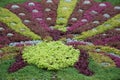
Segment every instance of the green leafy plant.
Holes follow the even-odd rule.
[[[73,9],[74,9],[77,2],[77,0],[60,0],[59,6],[57,10],[57,17],[56,24],[55,28],[64,32],[66,31],[66,26],[69,18],[72,13]]]
[[[72,46],[68,46],[59,41],[55,41],[57,42],[50,42],[48,43],[44,42],[35,46],[26,47],[23,51],[23,59],[29,63],[29,64],[33,64],[40,68],[47,68],[49,70],[56,70],[67,67],[72,66],[73,66],[76,61],[78,60],[79,54],[80,53],[79,50],[74,49]]]
[[[108,53],[112,53],[120,56],[120,50],[118,49],[107,46],[102,47],[104,46],[100,46],[100,49]]]
[[[90,56],[91,57],[92,57],[95,62],[100,65],[105,64],[107,64],[102,66],[104,67],[115,67],[116,66],[115,63],[110,57],[106,56],[103,54],[92,52],[88,52]]]
[[[15,56],[19,53],[20,49],[16,47],[2,47],[4,48],[0,48],[1,53],[0,54],[0,60],[7,60],[14,57]]]
[[[19,48],[15,47],[5,47],[0,49],[4,52],[2,53],[12,53],[20,51],[19,50]]]

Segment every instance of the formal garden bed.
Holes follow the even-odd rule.
[[[78,0],[21,0],[1,0],[0,3],[0,80],[120,80],[120,23],[120,1],[118,0]]]

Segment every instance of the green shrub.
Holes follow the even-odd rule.
[[[40,68],[47,68],[49,70],[56,70],[67,67],[71,66],[75,65],[74,64],[78,59],[80,53],[79,50],[73,49],[73,47],[71,46],[64,45],[62,42],[58,41],[54,42],[50,42],[48,43],[44,42],[35,46],[26,47],[23,51],[23,59],[29,63],[29,64],[33,64]]]

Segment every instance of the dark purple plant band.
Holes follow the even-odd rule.
[[[43,10],[42,6],[40,2],[27,2],[22,5],[28,10],[28,11],[31,15],[33,20],[37,21],[41,27],[42,27],[49,31],[50,29],[45,21],[44,17]]]
[[[84,50],[80,50],[80,55],[78,60],[74,65],[74,66],[79,72],[79,73],[89,76],[91,76],[95,73],[89,69],[89,63],[88,59],[89,57],[88,53]]]
[[[120,41],[116,42],[112,42],[106,45],[108,45],[114,47],[120,50]]]
[[[95,44],[98,45],[102,44],[100,45],[104,45],[111,42],[119,42],[120,40],[120,35],[116,36],[114,36],[112,37],[99,40],[97,40],[93,43]]]
[[[107,54],[115,63],[118,68],[120,68],[120,56],[116,56],[112,54]]]
[[[113,29],[101,34],[96,35],[92,37],[87,38],[85,41],[91,42],[96,45],[106,45],[118,48],[119,50],[120,46],[119,48],[120,42],[119,44],[120,40],[120,34],[119,36],[120,32],[120,28],[118,27],[114,29]]]
[[[15,57],[15,62],[12,64],[11,65],[8,69],[8,72],[11,73],[15,72],[23,68],[28,65],[27,62],[24,61],[22,57],[22,54],[21,53],[19,54]]]
[[[99,40],[107,38],[110,38],[115,36],[119,36],[120,32],[120,28],[118,27],[114,29],[113,29],[101,34],[96,35],[92,37],[87,38],[85,41],[87,41],[91,42],[95,40]]]
[[[98,45],[105,45],[113,47],[120,49],[120,36],[118,35],[119,36],[114,36],[112,37],[99,40],[94,41],[93,44]]]
[[[48,2],[47,0],[41,0],[41,4],[43,8],[43,12],[45,20],[49,27],[52,26],[54,26],[56,22],[57,12],[56,12],[58,7],[59,1],[60,0],[52,0],[52,2]]]
[[[105,56],[109,56],[115,63],[117,68],[120,68],[120,56],[116,55],[113,53],[106,53],[102,52],[104,53],[97,53],[99,54],[103,54]]]

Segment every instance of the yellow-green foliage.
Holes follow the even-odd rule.
[[[18,54],[20,49],[16,47],[3,47],[5,48],[0,48],[0,52],[1,51],[3,52],[1,53],[0,54],[4,56],[1,57],[0,55],[0,60],[6,60],[12,58]]]
[[[19,50],[19,48],[15,47],[3,47],[5,48],[1,48],[0,50],[4,51],[2,52],[5,53],[12,53],[20,51]]]
[[[96,29],[89,30],[85,32],[82,32],[81,35],[75,37],[75,39],[79,40],[83,40],[89,37],[91,37],[97,34],[98,34],[102,33],[106,31],[114,28],[120,26],[120,14],[119,14],[114,17],[105,22],[101,25],[95,28]]]
[[[73,9],[74,9],[77,2],[77,0],[70,0],[72,1],[66,0],[60,0],[60,1],[57,11],[57,19],[55,28],[65,32],[66,30],[66,26],[69,18],[73,11]]]
[[[8,10],[9,9],[1,8],[0,6],[0,21],[7,24],[8,26],[9,27],[19,33],[25,36],[29,37],[33,39],[41,39],[40,36],[36,35],[35,33],[31,32],[29,28],[26,27],[28,26],[25,26],[22,22],[19,17],[18,17],[13,13]],[[24,31],[21,31],[21,29],[24,29]]]
[[[18,54],[16,53],[10,53],[8,54],[4,54],[4,56],[0,57],[1,62],[3,60],[8,60],[13,58]]]
[[[81,45],[77,47],[80,49],[84,49],[88,51],[96,51],[96,49],[100,49],[100,52],[104,52],[110,54],[108,53],[113,53],[119,56],[120,56],[120,50],[118,50],[118,49],[107,46],[100,46],[88,45]]]
[[[102,63],[109,63],[103,67],[115,67],[116,66],[114,61],[109,57],[99,53],[92,52],[88,52],[89,54],[92,58],[97,64],[102,65]]]
[[[104,51],[108,53],[113,53],[120,56],[120,50],[118,50],[118,49],[106,46],[102,47],[104,46],[100,46],[100,48],[103,52]]]
[[[88,51],[92,51],[96,49],[96,46],[92,45],[79,45],[78,47],[79,49],[83,49]]]
[[[48,43],[44,42],[35,46],[26,47],[23,51],[23,56],[24,60],[28,62],[29,64],[33,64],[40,68],[45,68],[49,70],[56,70],[67,67],[72,66],[73,66],[76,61],[77,61],[80,54],[79,50],[74,49],[72,46],[68,46],[64,44],[60,41],[55,41],[57,42],[50,42]]]

